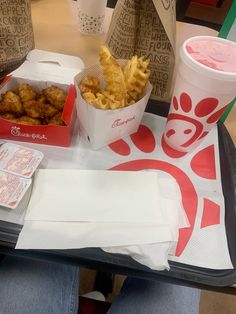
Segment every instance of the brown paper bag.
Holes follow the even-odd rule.
[[[169,102],[171,97],[171,89],[175,58],[175,32],[176,28],[175,7],[175,0],[118,0],[113,15],[109,30],[107,35],[106,42],[112,54],[119,59],[126,59],[131,57],[135,54],[144,56],[150,59],[150,63],[151,75],[150,80],[153,85],[153,89],[151,97],[153,99]]]
[[[9,73],[20,65],[24,60],[27,54],[34,46],[34,39],[32,23],[31,16],[31,5],[30,0],[0,0],[0,78],[4,77],[5,75]]]

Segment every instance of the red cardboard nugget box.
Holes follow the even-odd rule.
[[[37,90],[41,90],[45,88],[53,85],[59,87],[67,93],[66,101],[64,107],[62,115],[62,119],[66,126],[54,125],[28,125],[22,124],[8,120],[4,119],[0,117],[0,138],[5,139],[17,141],[30,142],[34,143],[67,147],[70,146],[76,114],[75,105],[75,89],[73,84],[69,85],[52,82],[44,81],[31,80],[12,76],[8,76],[0,86],[0,95],[4,94],[7,90],[17,91],[17,87],[19,83],[27,83]]]
[[[40,91],[45,88],[53,85],[63,89],[67,94],[67,96],[63,112],[61,117],[65,124],[65,126],[55,125],[38,125],[40,126],[22,124],[0,118],[0,138],[10,140],[28,142],[66,147],[70,146],[76,114],[75,105],[75,89],[73,84],[74,76],[84,68],[84,63],[79,57],[66,55],[37,49],[33,49],[27,56],[25,62],[17,69],[12,74],[12,76],[6,78],[4,82],[0,86],[0,102],[1,100],[1,95],[10,89],[16,92],[19,83],[27,83],[37,90]]]

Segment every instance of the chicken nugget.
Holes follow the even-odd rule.
[[[51,118],[57,114],[58,113],[58,109],[55,108],[55,107],[50,104],[44,104],[43,107],[43,117],[47,119],[50,118]]]
[[[3,113],[10,112],[19,115],[24,113],[24,109],[21,101],[19,96],[17,94],[10,90],[9,90],[4,94],[2,96],[2,100],[0,104],[0,112]]]
[[[29,117],[34,118],[43,118],[43,114],[44,114],[43,110],[45,105],[35,100],[30,100],[25,102],[24,101],[23,106],[25,111]]]
[[[37,102],[42,103],[40,104],[44,104],[48,103],[46,96],[41,92],[37,94],[37,99],[36,97]]]
[[[41,124],[44,125],[48,125],[48,121],[50,120],[47,119],[41,119]]]
[[[5,114],[0,114],[0,117],[7,120],[16,120],[16,118],[17,118],[15,114],[11,113],[3,113]]]
[[[62,110],[64,106],[66,98],[66,96],[65,92],[61,89],[55,86],[51,86],[43,90],[43,92],[47,99],[50,103],[52,105],[58,109],[58,110]]]
[[[63,120],[61,118],[62,112],[57,113],[55,116],[54,116],[48,121],[48,125],[56,125],[65,126],[65,124]]]
[[[1,100],[0,103],[0,114],[4,114],[3,113],[7,111],[5,110],[4,112],[4,108],[5,109],[3,104]]]
[[[23,116],[19,118],[18,121],[19,123],[29,125],[41,125],[41,121],[39,119],[28,117],[30,116]]]
[[[19,95],[22,102],[26,102],[31,100],[35,100],[37,95],[37,93],[29,84],[25,83],[20,83],[18,86]]]

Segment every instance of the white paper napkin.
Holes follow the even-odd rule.
[[[105,251],[112,253],[127,254],[139,262],[153,269],[160,270],[169,269],[168,255],[176,244],[178,239],[178,231],[180,227],[188,227],[189,224],[182,207],[180,193],[175,180],[169,176],[161,175],[156,172],[129,172],[99,171],[51,170],[39,170],[35,180],[34,189],[24,225],[17,242],[16,249],[69,249],[91,247],[101,247]],[[105,197],[108,192],[111,197],[111,206],[118,197],[125,199],[127,206],[123,212],[121,206],[113,207],[107,215],[103,210],[103,205],[109,199]],[[71,194],[85,204],[91,203],[91,208],[86,212],[83,206],[79,208],[81,204],[71,202]],[[90,221],[80,222],[81,217],[85,220],[85,213]],[[147,199],[151,195],[152,203],[148,203]],[[62,201],[63,196],[67,201],[65,206]],[[93,197],[88,198],[88,191]],[[58,194],[58,199],[52,203]],[[139,204],[135,205],[134,198]],[[54,213],[51,209],[58,209]],[[104,221],[108,216],[110,220]],[[135,196],[132,189],[136,191]],[[74,210],[69,209],[74,206]],[[101,205],[102,210],[99,211]]]
[[[168,261],[168,256],[173,244],[172,240],[171,242],[165,241],[167,242],[162,242],[151,244],[136,245],[123,247],[115,247],[103,248],[103,250],[109,253],[122,254],[130,256],[135,260],[140,263],[154,270],[158,270],[159,271],[167,269],[168,270],[170,269]]]
[[[168,225],[159,225],[154,223],[150,224],[140,223],[91,223],[69,222],[57,222],[35,221],[26,221],[19,236],[16,248],[21,249],[67,249],[91,247],[110,247],[131,245],[172,241],[173,238],[172,233]]]
[[[75,170],[69,169],[65,170],[47,169],[40,169],[36,175],[32,194],[25,220],[54,221],[64,221],[110,222],[135,222],[165,224],[162,212],[159,208],[161,205],[161,199],[158,187],[158,174],[154,172],[111,171],[93,170]]]

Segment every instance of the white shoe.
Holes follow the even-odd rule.
[[[105,297],[101,292],[97,291],[93,291],[89,292],[80,296],[96,300],[105,302],[106,301]]]

